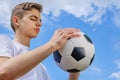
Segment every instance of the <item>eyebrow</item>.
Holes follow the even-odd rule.
[[[38,18],[38,17],[34,15],[29,16],[32,17],[39,19]]]

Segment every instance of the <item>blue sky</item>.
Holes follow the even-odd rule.
[[[0,0],[0,34],[5,34],[12,38],[14,34],[10,28],[9,18],[10,16],[10,12],[13,7],[20,2],[31,1],[37,2],[42,4],[44,9],[43,12],[42,17],[43,25],[41,29],[41,33],[38,36],[38,38],[32,40],[31,45],[31,49],[33,49],[41,45],[45,44],[49,40],[56,29],[64,28],[69,27],[77,28],[88,35],[92,40],[95,46],[96,51],[95,52],[95,58],[91,66],[85,70],[81,72],[79,79],[80,80],[120,80],[120,0],[58,0],[60,1],[54,0],[5,0]],[[58,68],[53,59],[52,55],[46,59],[42,62],[46,67],[50,75],[52,80],[67,80],[68,74],[67,72],[63,71],[59,68]]]

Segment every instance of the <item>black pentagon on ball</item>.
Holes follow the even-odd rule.
[[[89,65],[91,65],[91,63],[92,63],[95,56],[95,54],[94,54],[91,60]]]
[[[90,42],[92,44],[94,43],[92,41],[85,33],[84,36],[88,42]]]
[[[74,47],[74,48],[71,55],[74,59],[78,61],[84,58],[85,56],[85,52],[83,47]]]
[[[54,60],[59,63],[60,63],[61,59],[62,56],[60,55],[58,50],[54,52],[53,51]]]
[[[71,73],[80,72],[80,70],[76,69],[68,69],[67,72],[73,72]]]

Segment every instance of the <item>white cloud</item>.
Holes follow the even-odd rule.
[[[119,10],[119,12],[115,14],[114,21],[117,27],[120,28],[120,14],[119,16],[120,12]],[[118,13],[119,13],[119,14],[118,15]]]
[[[116,72],[111,73],[111,76],[110,74],[109,78],[113,78],[117,80],[120,80],[120,60],[116,60],[113,62],[117,65],[118,71]]]
[[[99,73],[101,72],[101,69],[95,66],[94,66],[90,69],[94,72]]]
[[[84,22],[89,22],[91,24],[97,23],[101,24],[103,21],[102,16],[106,14],[106,10],[110,10],[114,12],[115,18],[114,16],[114,21],[118,27],[120,24],[120,18],[119,14],[117,10],[120,10],[120,0],[75,0],[77,1],[73,0],[59,0],[61,1],[53,0],[18,0],[20,1],[12,0],[1,0],[0,3],[0,24],[3,24],[8,26],[8,22],[5,21],[8,21],[8,16],[10,15],[10,11],[15,5],[16,4],[22,2],[28,1],[32,1],[40,3],[43,5],[44,9],[43,13],[46,14],[52,13],[54,17],[55,16],[59,16],[61,11],[63,10],[64,11],[70,14],[71,14],[77,18],[79,18]],[[112,8],[114,7],[115,9]],[[4,19],[3,21],[1,20]]]
[[[110,78],[115,78],[116,80],[120,80],[120,71],[116,72],[115,72],[110,75]]]
[[[3,4],[1,5],[0,3],[0,24],[6,25],[5,26],[5,27],[9,25],[9,23],[10,19],[9,21],[10,15],[10,9],[8,4],[7,3],[0,2],[1,3]]]
[[[118,15],[120,14],[116,12],[118,11],[116,11],[112,8],[114,7],[119,10],[120,10],[120,5],[119,7],[120,1],[120,0],[104,0],[106,1],[102,0],[76,0],[78,1],[70,0],[61,0],[60,2],[55,0],[41,0],[41,1],[43,5],[45,10],[44,11],[45,14],[49,14],[50,12],[54,15],[52,16],[59,16],[59,15],[61,11],[62,10],[63,10],[68,13],[73,15],[78,18],[79,18],[85,22],[88,22],[92,24],[97,23],[101,24],[103,19],[101,19],[104,14],[105,16],[106,10],[110,10],[114,12],[114,15]],[[115,20],[115,22],[118,21],[119,20],[120,22],[119,18],[115,18],[114,22]],[[117,25],[119,25],[118,22],[117,23]]]
[[[78,0],[77,1],[71,0],[67,1],[69,0],[61,0],[60,2],[55,0],[56,1],[52,0],[49,0],[49,1],[47,0],[42,1],[44,2],[43,4],[45,11],[43,12],[49,14],[51,11],[54,16],[59,16],[61,10],[63,10],[68,13],[74,15],[76,17],[81,19],[85,22],[90,22],[95,23],[93,22],[101,23],[101,17],[105,12],[106,11],[102,8],[105,8],[101,5],[97,5],[100,3],[101,3],[103,2],[99,2],[92,0],[87,1],[85,0],[84,1]],[[94,7],[92,5],[93,3]],[[55,5],[52,5],[53,4]]]

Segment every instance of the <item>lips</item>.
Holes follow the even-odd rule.
[[[38,28],[34,28],[35,31],[38,32],[41,30]]]

